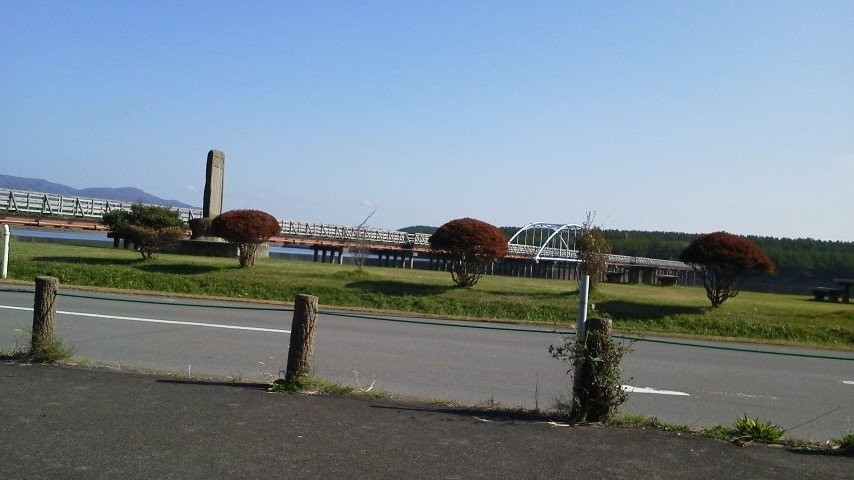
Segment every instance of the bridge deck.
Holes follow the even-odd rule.
[[[34,228],[47,228],[86,231],[107,231],[100,221],[104,213],[114,210],[129,210],[132,203],[110,200],[64,196],[37,192],[23,191],[0,188],[0,212],[7,213],[0,220],[13,225]],[[429,235],[389,230],[352,227],[338,225],[284,220],[280,222],[280,233],[271,239],[274,244],[307,248],[363,248],[376,251],[430,253]],[[577,251],[564,248],[543,248],[539,246],[510,243],[508,247],[508,258],[558,262],[578,262]],[[689,270],[690,266],[678,261],[618,255],[609,255],[607,261],[610,265],[644,267],[677,270]],[[177,209],[185,221],[202,216],[201,211],[196,209]]]

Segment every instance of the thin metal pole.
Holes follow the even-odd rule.
[[[5,223],[3,226],[3,247],[2,270],[2,277],[3,279],[7,278],[9,250],[10,232],[9,226]]]
[[[578,341],[582,340],[586,329],[587,311],[589,284],[589,275],[583,275],[579,282],[579,300],[577,316],[577,322],[576,337]]]

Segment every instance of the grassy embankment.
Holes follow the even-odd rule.
[[[259,260],[254,269],[238,269],[237,260],[161,254],[152,260],[142,261],[137,253],[128,250],[41,243],[12,242],[9,278],[31,281],[37,275],[58,276],[61,284],[289,302],[298,293],[317,294],[322,305],[460,317],[484,318],[551,325],[574,325],[578,285],[572,281],[486,276],[472,289],[454,289],[448,273],[417,270],[370,268],[358,273],[353,266],[277,260]],[[854,305],[813,302],[806,296],[743,292],[717,309],[710,309],[702,288],[603,284],[592,296],[596,310],[613,318],[616,328],[626,331],[744,339],[801,345],[812,345],[854,350]]]

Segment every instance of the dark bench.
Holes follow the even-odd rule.
[[[665,275],[661,274],[657,276],[660,285],[665,286],[673,286],[677,285],[678,277],[677,275]]]
[[[850,302],[850,293],[851,289],[854,284],[854,279],[848,278],[835,278],[834,280],[839,286],[842,292],[842,300],[845,304]]]
[[[842,289],[835,288],[821,287],[815,287],[811,289],[816,301],[824,301],[826,297],[830,302],[838,302],[840,297],[843,292]]]

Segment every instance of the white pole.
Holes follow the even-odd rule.
[[[579,280],[579,301],[577,317],[576,342],[584,342],[585,340],[587,313],[587,309],[589,286],[589,275],[583,275]],[[574,364],[573,387],[573,412],[574,414],[579,397],[580,380],[583,358],[574,358]]]
[[[583,275],[579,282],[579,300],[577,316],[576,340],[580,340],[582,339],[586,329],[587,309],[588,302],[589,282],[589,275]]]
[[[8,224],[3,224],[3,248],[2,271],[2,277],[3,279],[7,278],[8,264],[9,248],[10,232]]]

